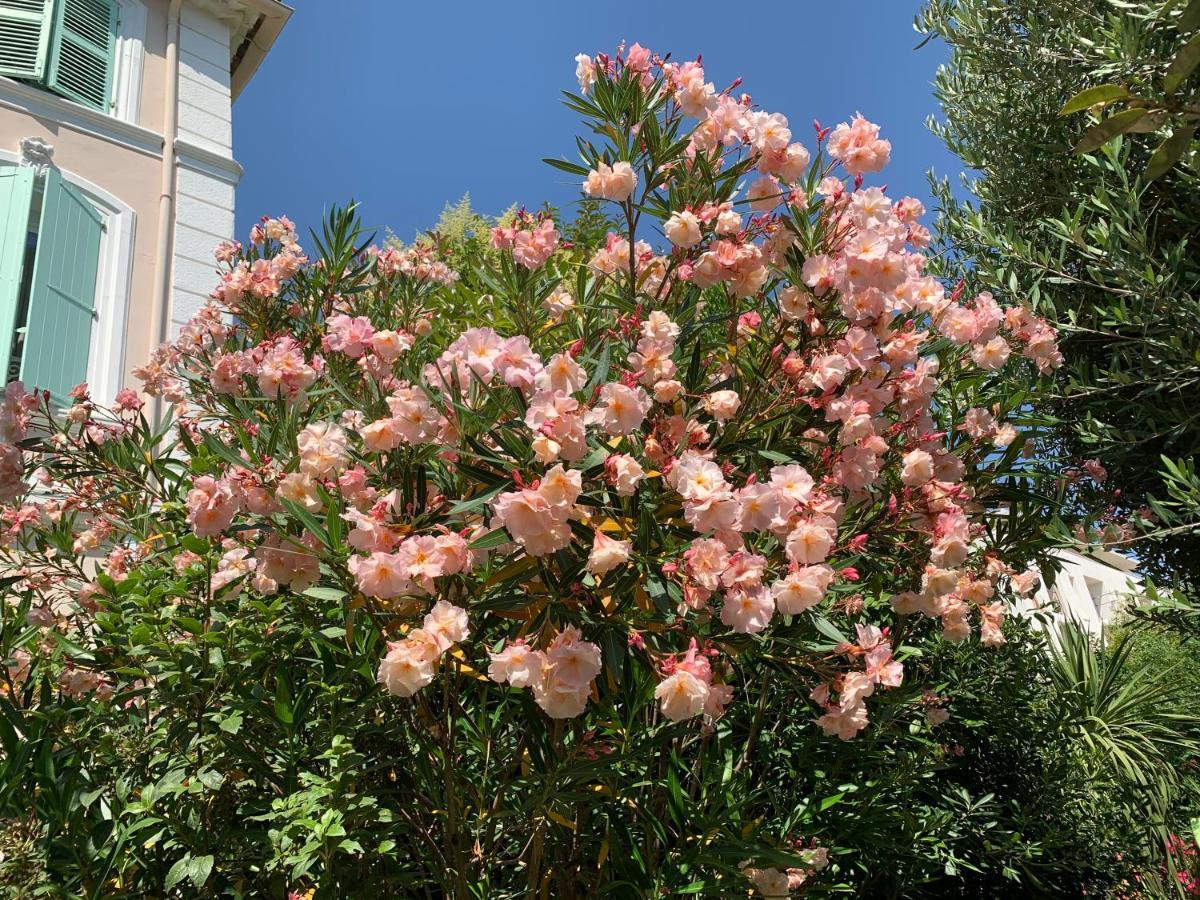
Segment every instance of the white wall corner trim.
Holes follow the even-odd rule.
[[[104,217],[104,230],[101,242],[95,297],[96,319],[92,328],[88,362],[88,382],[93,396],[100,403],[108,404],[123,385],[128,323],[136,216],[132,208],[102,188],[70,172],[60,170],[63,179],[80,190]],[[18,165],[22,162],[17,154],[0,148],[0,165]]]
[[[136,125],[140,122],[140,107],[143,70],[144,48],[147,24],[147,8],[144,0],[118,0],[118,27],[115,52],[115,67],[111,100],[113,116],[124,122]]]
[[[34,87],[0,76],[0,106],[38,118],[53,121],[73,130],[157,158],[161,156],[163,139],[160,134],[135,124],[130,123]]]
[[[203,172],[235,186],[239,183],[244,171],[241,165],[232,158],[182,139],[177,139],[175,146],[180,165]]]

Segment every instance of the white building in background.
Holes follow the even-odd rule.
[[[1133,597],[1139,595],[1142,578],[1136,571],[1136,562],[1115,552],[1082,546],[1078,548],[1062,548],[1055,552],[1062,565],[1051,587],[1043,583],[1032,597],[1020,602],[1016,611],[1028,615],[1040,609],[1051,614],[1054,625],[1072,618],[1098,638],[1104,628],[1119,619]]]
[[[121,386],[132,386],[131,372],[200,308],[216,281],[212,247],[234,235],[234,190],[243,171],[233,156],[231,106],[267,54],[292,10],[277,0],[0,0],[0,370],[10,379],[48,390],[60,400],[73,385],[87,380],[98,400],[107,403]]]

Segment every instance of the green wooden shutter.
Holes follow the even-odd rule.
[[[82,104],[107,112],[109,108],[114,61],[117,14],[115,0],[58,0],[55,10],[47,87]]]
[[[49,169],[46,176],[20,373],[26,388],[48,389],[56,403],[68,405],[67,393],[74,386],[86,380],[95,298],[103,217],[74,187],[64,182],[56,170]]]
[[[34,188],[35,172],[30,168],[14,166],[0,167],[0,376],[7,372],[19,304],[22,270],[29,224],[29,217]]]
[[[45,73],[54,8],[54,0],[0,0],[0,75],[37,80],[41,80]]]

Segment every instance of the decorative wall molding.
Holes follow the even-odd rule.
[[[164,139],[159,133],[119,119],[37,88],[0,76],[0,107],[24,113],[40,119],[52,120],[70,129],[160,159]]]
[[[20,156],[19,161],[20,166],[34,169],[38,175],[42,175],[53,163],[52,159],[54,151],[54,147],[40,137],[25,137],[20,140],[19,145]]]
[[[211,175],[235,186],[239,183],[244,171],[241,165],[234,159],[181,139],[177,139],[175,145],[180,165]]]

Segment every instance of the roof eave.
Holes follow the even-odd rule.
[[[235,101],[256,72],[293,12],[292,8],[276,0],[241,0],[245,5],[259,16],[248,32],[241,47],[236,49],[231,72],[231,96]]]

